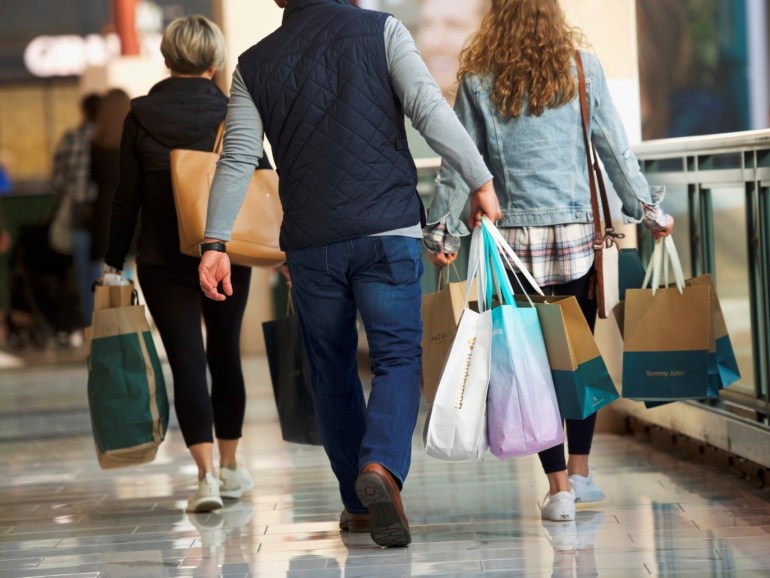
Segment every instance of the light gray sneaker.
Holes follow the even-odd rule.
[[[222,484],[220,494],[223,498],[238,499],[242,497],[244,493],[254,489],[254,482],[249,472],[243,468],[239,467],[233,469],[222,467],[219,474],[219,479]]]
[[[575,494],[573,490],[568,491],[561,491],[551,496],[548,492],[543,501],[541,511],[543,519],[558,522],[575,520]]]
[[[598,502],[604,500],[605,496],[604,492],[594,482],[590,473],[588,476],[572,475],[569,476],[575,496],[575,501],[579,503],[585,503]]]
[[[207,512],[223,507],[223,502],[220,493],[220,481],[215,478],[211,473],[207,473],[203,479],[198,481],[196,492],[192,495],[188,501],[187,512]]]

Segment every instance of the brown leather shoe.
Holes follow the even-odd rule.
[[[368,533],[370,530],[370,515],[367,513],[354,514],[348,512],[345,508],[340,515],[339,526],[340,530],[344,531],[348,531],[352,533]]]
[[[355,483],[355,489],[358,497],[370,513],[370,533],[374,542],[382,546],[407,546],[411,541],[411,537],[407,518],[404,512],[399,489],[393,477],[387,469],[378,464],[369,464],[362,469]]]

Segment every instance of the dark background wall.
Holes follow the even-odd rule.
[[[34,79],[24,67],[23,55],[25,48],[32,39],[41,35],[65,35],[72,34],[82,36],[101,33],[109,29],[111,22],[111,0],[0,0],[0,82],[16,82]],[[180,15],[195,13],[211,16],[211,0],[156,0],[153,2],[162,9],[165,23]]]

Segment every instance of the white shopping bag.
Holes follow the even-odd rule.
[[[430,457],[451,461],[480,459],[488,449],[486,408],[487,390],[489,379],[490,349],[492,338],[492,323],[490,311],[484,311],[483,288],[486,282],[486,272],[483,240],[481,229],[477,228],[473,232],[468,270],[466,301],[453,343],[442,371],[426,429],[426,452]],[[468,308],[468,298],[474,277],[478,280],[476,284],[480,313]]]
[[[489,355],[491,342],[492,326],[490,311],[479,313],[465,308],[438,387],[429,419],[426,443],[426,452],[430,457],[451,461],[480,459],[488,450],[486,404],[489,375]]]

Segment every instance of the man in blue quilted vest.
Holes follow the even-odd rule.
[[[367,532],[381,546],[405,546],[412,541],[400,494],[410,466],[412,434],[416,424],[420,397],[422,236],[424,210],[416,188],[417,174],[406,140],[404,114],[435,151],[461,174],[471,194],[471,220],[476,223],[484,213],[494,220],[501,216],[489,173],[474,142],[464,130],[428,72],[407,29],[391,15],[353,7],[348,0],[274,0],[285,11],[280,28],[241,55],[233,79],[223,152],[213,181],[199,273],[202,291],[216,301],[232,294],[226,244],[255,166],[263,154],[263,135],[269,140],[280,179],[279,191],[284,213],[280,239],[291,277],[293,297],[310,363],[316,410],[322,441],[339,484],[344,509],[339,522],[342,531]],[[363,321],[374,375],[367,405],[357,370],[357,313]]]

